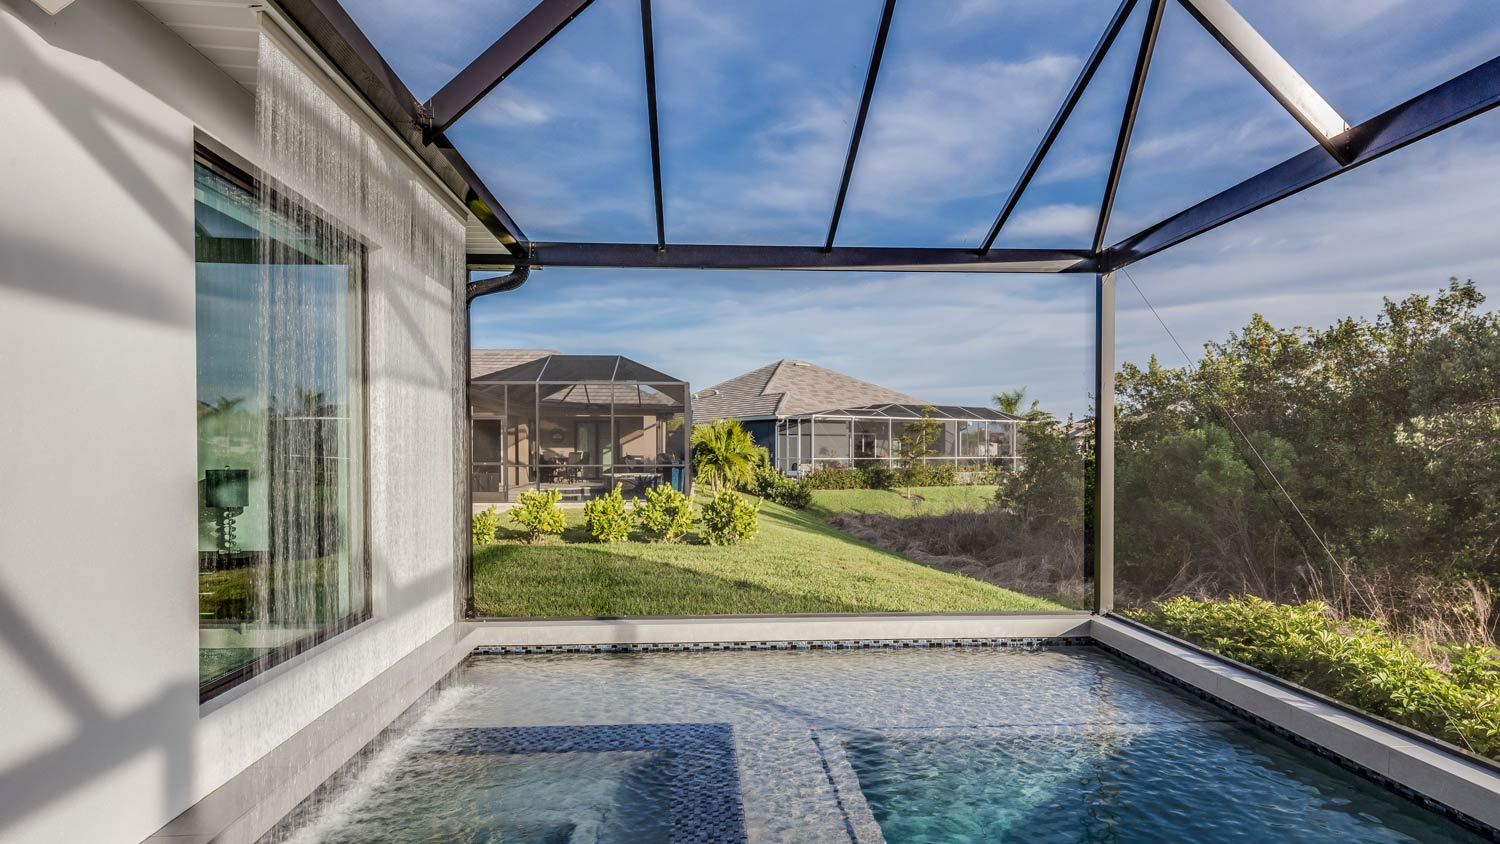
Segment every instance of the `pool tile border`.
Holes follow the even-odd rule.
[[[666,753],[672,776],[671,812],[671,844],[743,844],[748,841],[732,724],[713,722],[686,723],[634,723],[602,725],[446,728],[441,753],[506,755],[644,751]]]
[[[940,648],[986,648],[1028,650],[1041,650],[1062,647],[1081,647],[1095,645],[1094,641],[1088,636],[1065,636],[1061,637],[995,637],[973,638],[806,640],[776,640],[720,642],[637,643],[570,644],[548,645],[485,645],[474,648],[474,654],[493,655],[546,655],[579,654],[593,655],[612,654],[749,651],[888,650]]]

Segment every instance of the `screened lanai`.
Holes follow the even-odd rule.
[[[882,404],[799,415],[778,421],[775,450],[777,467],[786,473],[803,474],[824,469],[881,467],[892,468],[912,462],[953,466],[962,474],[995,467],[1013,467],[1018,462],[1018,417],[998,410],[979,407]],[[911,457],[901,454],[901,438],[910,425],[930,419],[941,423],[922,456]]]
[[[688,459],[689,384],[619,355],[549,355],[472,379],[469,390],[473,443],[471,484],[475,503],[513,502],[523,490],[560,490],[564,500],[585,501],[618,486],[626,497],[637,497],[654,486],[665,484],[685,492],[691,487]]]

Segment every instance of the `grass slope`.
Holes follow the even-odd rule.
[[[767,502],[762,505],[760,531],[752,543],[732,548],[701,545],[694,535],[685,544],[668,545],[637,542],[607,545],[590,542],[580,509],[566,510],[569,526],[563,537],[533,546],[526,546],[506,518],[497,544],[475,549],[473,583],[477,610],[485,616],[611,616],[839,612],[1056,610],[1062,606],[961,576],[932,569],[850,537],[826,525],[819,511],[796,511]],[[912,506],[892,493],[897,503]]]
[[[992,485],[942,487],[913,487],[911,492],[922,501],[914,501],[904,498],[905,489],[883,490],[854,489],[850,490],[814,490],[811,511],[825,520],[841,514],[878,514],[902,517],[918,515],[939,515],[962,509],[980,510],[993,503],[997,487]]]

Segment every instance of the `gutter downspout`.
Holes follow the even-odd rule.
[[[530,268],[526,266],[517,266],[510,274],[494,278],[471,282],[466,285],[466,307],[471,304],[477,298],[499,292],[506,292],[514,290],[523,285],[529,278]]]
[[[459,453],[457,459],[463,484],[463,506],[455,526],[460,540],[460,621],[474,618],[476,614],[473,596],[473,552],[470,525],[473,513],[472,439],[472,409],[468,388],[470,378],[472,342],[470,324],[470,314],[473,300],[496,293],[512,291],[523,285],[529,278],[530,267],[520,264],[508,275],[466,283],[465,288],[466,299],[462,315],[462,347],[456,374],[460,380],[463,434],[459,441]]]

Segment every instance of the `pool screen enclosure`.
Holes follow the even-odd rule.
[[[1500,57],[1494,57],[1369,119],[1351,126],[1226,0],[1126,0],[1096,23],[1073,18],[1060,26],[1099,26],[1099,38],[985,234],[969,247],[839,246],[840,219],[874,97],[882,76],[882,63],[898,0],[883,0],[837,190],[822,245],[725,245],[672,243],[668,238],[670,223],[663,210],[662,155],[657,113],[657,80],[651,0],[640,0],[641,38],[656,237],[651,243],[545,242],[530,241],[455,147],[448,130],[589,6],[593,0],[542,0],[425,102],[418,101],[337,0],[283,0],[281,8],[381,114],[461,197],[495,239],[497,249],[468,252],[470,270],[524,271],[549,266],[616,268],[1032,273],[1094,274],[1097,340],[1093,534],[1096,612],[1113,609],[1113,472],[1114,272],[1500,105]],[[1168,1],[1178,3],[1311,137],[1304,151],[1115,242],[1105,240]],[[1130,76],[1091,241],[1066,248],[996,248],[995,244],[1109,54],[1116,46],[1130,57]],[[1139,39],[1120,39],[1128,21],[1142,21]]]
[[[686,493],[690,488],[688,448],[690,401],[689,384],[619,355],[549,355],[472,379],[469,386],[473,451],[471,497],[476,503],[511,502],[527,490],[557,490],[565,501],[588,500],[617,487],[625,497],[638,498],[651,488],[665,485]]]

